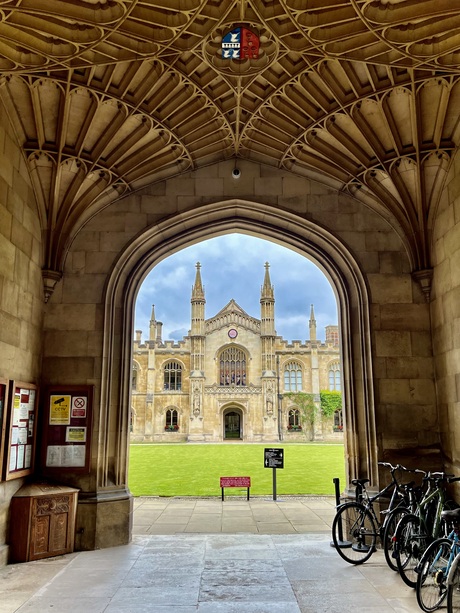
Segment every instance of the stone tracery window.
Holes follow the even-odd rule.
[[[285,391],[296,392],[302,390],[302,367],[297,361],[291,361],[286,363],[284,367],[284,387]]]
[[[138,376],[140,368],[138,363],[137,362],[133,362],[132,371],[131,383],[132,391],[136,391],[137,390],[138,380]]]
[[[181,391],[182,367],[180,363],[174,362],[168,362],[164,367],[164,390]]]
[[[340,363],[337,361],[329,364],[329,374],[328,378],[329,382],[329,391],[341,391],[341,380]]]
[[[300,413],[299,409],[292,409],[289,411],[288,420],[288,429],[301,429],[301,420]]]
[[[165,430],[177,430],[179,429],[178,418],[178,411],[175,409],[169,409],[166,411],[165,426]]]
[[[219,360],[219,377],[220,385],[225,386],[232,385],[245,386],[247,373],[246,372],[246,354],[240,349],[236,347],[228,347],[221,352]]]

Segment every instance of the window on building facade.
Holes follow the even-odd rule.
[[[341,379],[340,366],[339,362],[335,362],[329,365],[329,391],[341,391]]]
[[[132,374],[131,383],[132,391],[137,391],[138,379],[139,365],[135,362],[133,363]]]
[[[302,370],[301,365],[297,362],[293,361],[287,363],[284,367],[284,387],[285,391],[296,392],[302,390]]]
[[[219,362],[220,364],[220,372],[219,376],[220,384],[224,386],[231,385],[237,385],[246,386],[246,355],[242,350],[236,347],[228,347],[222,351]]]
[[[288,420],[288,429],[301,429],[301,425],[300,412],[298,409],[292,409],[289,411]]]
[[[181,391],[182,366],[176,362],[168,362],[164,367],[164,390]]]
[[[178,418],[178,411],[175,409],[168,409],[166,412],[165,426],[165,430],[177,430],[179,429]]]
[[[342,411],[343,410],[339,409],[334,412],[334,430],[339,432],[343,431],[343,416]]]

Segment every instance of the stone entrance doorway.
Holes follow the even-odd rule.
[[[242,424],[241,413],[235,410],[231,410],[224,415],[224,440],[233,439],[242,439]]]

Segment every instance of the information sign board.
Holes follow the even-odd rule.
[[[265,448],[264,459],[264,466],[267,468],[277,468],[284,469],[284,449],[280,448]]]

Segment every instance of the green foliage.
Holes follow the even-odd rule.
[[[272,487],[273,470],[264,467],[264,449],[268,447],[284,448],[284,469],[277,469],[277,490],[278,494],[299,494],[334,495],[333,478],[339,478],[343,483],[345,479],[344,449],[342,444],[249,444],[214,444],[194,445],[178,443],[174,444],[159,444],[131,445],[128,477],[129,487],[134,496],[148,495],[163,496],[221,496],[219,477],[224,476],[251,476],[251,495],[271,495],[273,491]],[[226,497],[232,495],[243,495],[246,491],[228,488],[225,493]]]
[[[335,411],[342,408],[342,396],[341,392],[337,391],[329,391],[325,390],[320,392],[321,406],[321,410],[324,417],[331,417]]]
[[[314,395],[306,392],[288,392],[284,396],[294,402],[300,413],[301,421],[305,432],[308,431],[310,440],[314,440],[314,431],[316,419],[319,412],[319,408],[314,400]]]

